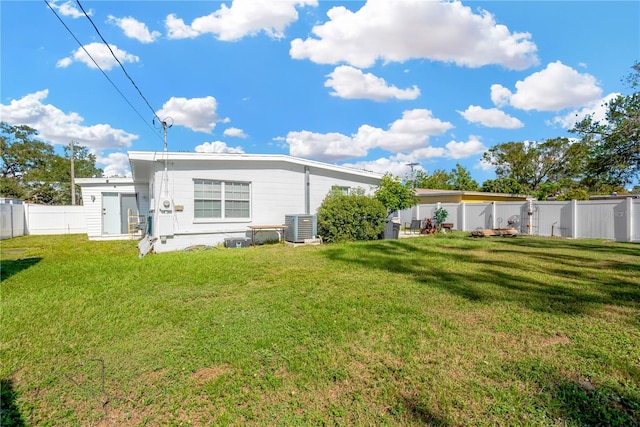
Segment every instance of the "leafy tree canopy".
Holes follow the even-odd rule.
[[[500,177],[495,179],[486,181],[482,184],[481,191],[484,192],[496,193],[515,194],[526,194],[527,190],[513,177]]]
[[[45,204],[71,204],[71,185],[70,146],[64,147],[64,152],[62,156],[55,153],[52,146],[38,139],[36,130],[24,125],[13,126],[4,122],[0,124],[0,197],[17,198],[36,203]],[[102,170],[95,166],[96,157],[88,151],[86,147],[74,145],[74,177],[102,177]],[[79,195],[79,187],[75,190]]]
[[[404,210],[416,204],[416,199],[414,195],[414,190],[409,182],[402,182],[400,178],[389,174],[385,174],[382,179],[380,185],[376,191],[375,190],[374,198],[382,203],[386,208],[389,215],[398,210]]]
[[[640,83],[640,62],[636,62],[633,67],[633,71],[626,79],[633,92],[628,95],[621,95],[610,101],[607,105],[605,120],[599,123],[591,114],[576,124],[572,131],[580,137],[582,142],[588,149],[588,160],[586,166],[589,187],[596,188],[601,185],[622,186],[632,182],[640,176],[640,94],[638,90]]]
[[[548,189],[550,184],[557,184],[559,189],[571,188],[583,178],[584,165],[587,160],[587,151],[585,146],[578,142],[574,142],[566,138],[553,138],[540,143],[536,142],[509,142],[496,145],[483,154],[483,160],[495,166],[498,183],[484,183],[483,188],[487,190],[492,187],[495,192],[506,192],[497,190],[506,190],[522,194],[535,194],[544,189]]]
[[[464,167],[457,162],[455,170],[454,168],[448,174],[445,170],[437,169],[430,175],[423,171],[417,171],[415,178],[416,188],[471,191],[479,191],[479,184],[473,179],[470,172]]]

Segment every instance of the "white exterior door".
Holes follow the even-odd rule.
[[[102,234],[121,234],[120,202],[118,193],[102,193]]]

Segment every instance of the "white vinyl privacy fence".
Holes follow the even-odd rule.
[[[21,236],[25,234],[25,223],[24,206],[21,200],[1,198],[0,201],[0,240]]]
[[[575,238],[598,238],[640,243],[640,199],[633,198],[592,201],[572,201],[555,202],[538,201],[516,202],[464,203],[441,203],[417,205],[400,213],[400,219],[403,224],[414,219],[432,218],[436,209],[441,207],[448,211],[446,222],[453,223],[455,230],[470,231],[478,229],[489,229],[513,227],[521,233],[545,236],[557,236]]]
[[[1,199],[0,203],[1,223],[1,238],[4,239],[26,235],[79,234],[83,234],[87,232],[83,206],[59,206],[24,204],[19,200],[9,199]]]

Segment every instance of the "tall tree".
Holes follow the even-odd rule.
[[[640,94],[637,89],[640,85],[640,62],[636,62],[633,66],[633,70],[627,78],[628,83],[632,90],[632,94],[619,96],[608,103],[605,119],[602,123],[594,119],[593,115],[588,115],[571,130],[578,135],[589,150],[589,158],[586,169],[588,183],[591,187],[606,186],[621,186],[632,182],[640,177]]]
[[[25,199],[29,194],[28,183],[35,182],[42,180],[43,172],[54,155],[53,147],[37,139],[37,131],[25,125],[15,126],[2,122],[0,126],[0,194],[4,197]]]
[[[51,145],[37,139],[37,131],[27,126],[12,126],[3,122],[0,126],[0,194],[4,197],[18,198],[40,204],[69,204],[71,200],[71,183],[70,146],[64,147],[64,152],[62,156],[55,153]],[[74,146],[74,176],[79,177],[101,177],[103,171],[95,166],[96,157],[84,146]]]
[[[456,168],[451,170],[449,173],[442,169],[437,169],[430,175],[423,171],[419,171],[416,175],[416,180],[417,188],[433,189],[452,190],[477,191],[479,187],[478,183],[473,179],[469,171],[464,167],[458,163],[456,163]]]
[[[464,167],[458,163],[456,163],[456,168],[452,170],[449,176],[449,181],[451,186],[453,190],[472,191],[478,191],[480,185],[472,177],[470,172]]]
[[[504,177],[504,176],[492,180],[488,180],[483,183],[481,189],[482,192],[498,193],[511,194],[526,194],[528,190],[512,177],[508,176]]]
[[[576,182],[580,181],[587,154],[584,144],[570,141],[566,138],[553,138],[540,143],[534,142],[512,142],[499,144],[489,149],[483,156],[484,160],[496,167],[496,175],[498,179],[514,180],[517,186],[509,185],[512,189],[519,189],[526,193],[537,193],[545,183],[552,183],[557,184],[562,188],[572,188]]]
[[[416,182],[417,188],[434,189],[442,189],[447,190],[451,189],[450,176],[445,170],[441,169],[437,169],[430,175],[423,171],[416,176]]]

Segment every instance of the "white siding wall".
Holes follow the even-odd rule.
[[[125,184],[121,183],[97,183],[95,184],[82,184],[82,195],[84,206],[84,212],[86,220],[86,230],[87,234],[90,239],[95,239],[106,238],[102,234],[102,193],[108,192],[113,193],[138,193],[138,204],[140,215],[148,215],[149,209],[148,187],[146,183],[138,184],[129,183]],[[127,235],[115,235],[110,238],[121,238]],[[94,199],[92,202],[92,195]]]
[[[173,217],[167,220],[173,224],[173,235],[158,241],[153,249],[158,252],[182,249],[194,245],[216,245],[231,237],[250,237],[248,225],[283,225],[286,215],[305,213],[305,170],[303,165],[286,162],[265,162],[231,161],[227,160],[207,162],[205,167],[202,162],[175,162],[169,165],[168,180],[164,179],[164,167],[160,162],[156,166],[154,192],[156,201],[165,196],[165,186],[175,206],[181,207],[182,211],[174,211]],[[194,219],[194,179],[247,182],[251,183],[251,219],[217,219],[205,221]],[[318,208],[333,186],[361,187],[368,191],[380,181],[373,178],[359,178],[352,175],[310,167],[309,175],[310,191],[310,214],[316,214]],[[274,232],[260,232],[260,238],[264,240],[278,239],[278,233]],[[158,237],[168,232],[158,229],[164,225],[154,224],[153,236]]]

